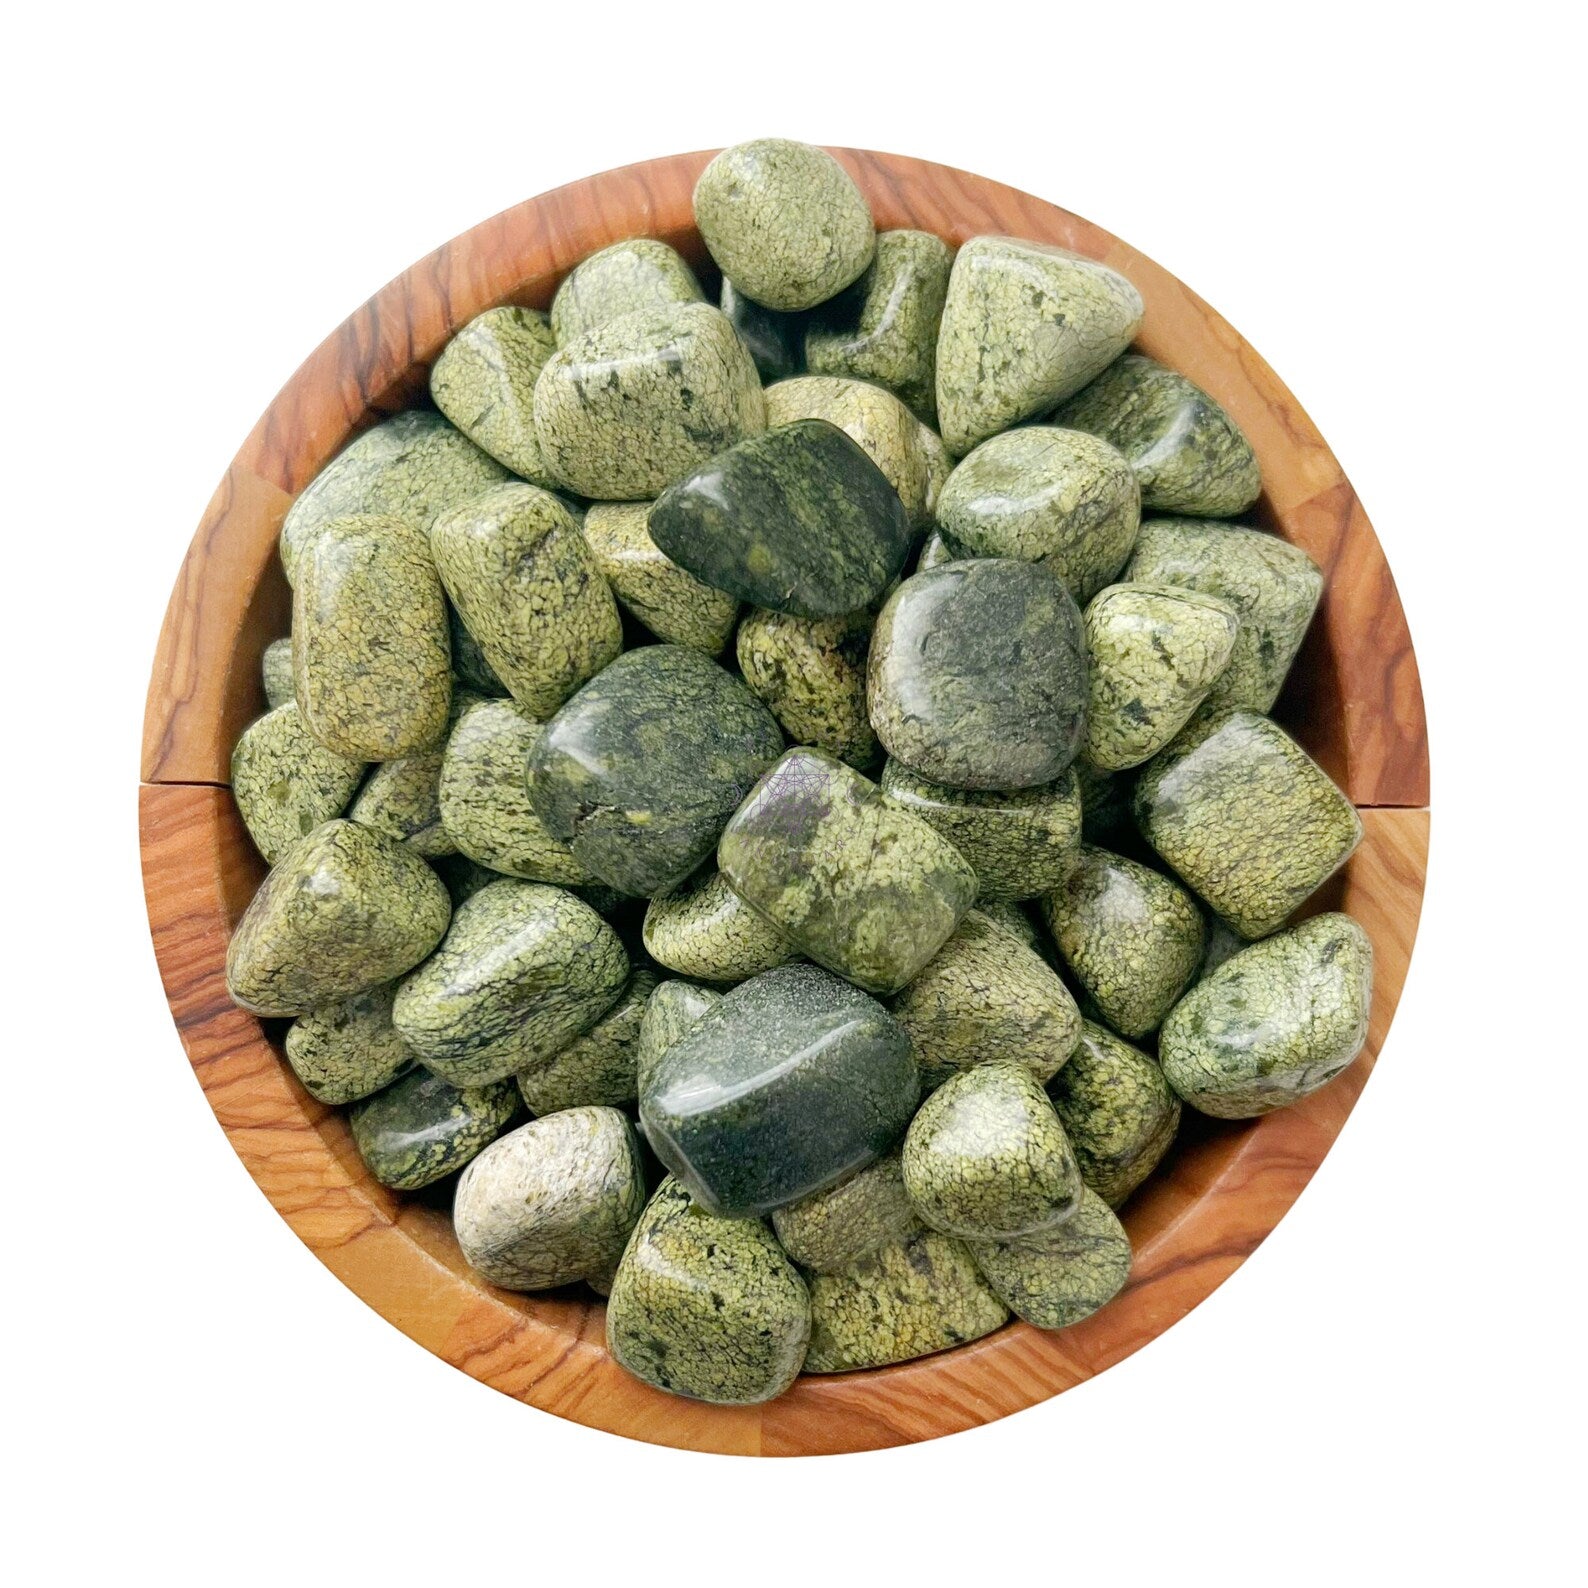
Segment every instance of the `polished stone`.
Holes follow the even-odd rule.
[[[349,818],[402,841],[430,859],[454,854],[457,848],[444,826],[440,812],[439,785],[448,738],[443,738],[434,748],[383,763],[372,770],[348,813]],[[449,714],[449,735],[464,712],[481,700],[472,691],[454,686]]]
[[[656,239],[641,237],[619,241],[586,257],[565,276],[554,297],[550,312],[550,325],[558,346],[563,346],[627,313],[667,310],[671,305],[705,301],[694,272],[674,248]]]
[[[499,1135],[516,1115],[518,1098],[509,1081],[460,1090],[425,1069],[416,1068],[376,1095],[354,1105],[349,1120],[355,1146],[371,1174],[384,1185],[399,1190],[414,1192],[463,1167]]]
[[[267,707],[272,710],[295,699],[295,684],[293,670],[291,640],[289,636],[274,640],[265,648],[261,663],[261,676]]]
[[[239,737],[231,756],[230,775],[233,797],[254,845],[268,862],[274,863],[287,848],[323,823],[344,813],[364,774],[365,762],[325,748],[309,731],[294,701],[289,700],[252,722]]]
[[[682,980],[662,980],[647,999],[637,1039],[635,1054],[637,1095],[644,1090],[658,1062],[671,1046],[696,1025],[706,1012],[720,1002],[722,994],[718,991]]]
[[[509,692],[486,658],[477,640],[468,629],[456,608],[449,600],[448,605],[449,628],[455,689],[459,686],[469,689],[481,697],[497,699],[507,696]]]
[[[901,1157],[896,1149],[837,1183],[789,1205],[774,1210],[771,1216],[774,1231],[787,1254],[805,1270],[817,1273],[839,1273],[881,1246],[904,1238],[918,1222],[904,1187]]]
[[[871,766],[881,749],[866,712],[866,669],[873,619],[867,610],[831,618],[810,619],[752,607],[739,624],[735,657],[748,688],[767,704],[792,741],[820,748],[860,770]]]
[[[414,1056],[397,1034],[390,1018],[396,984],[389,983],[339,1003],[300,1016],[287,1031],[284,1046],[288,1062],[305,1089],[319,1101],[336,1106],[356,1101],[385,1088],[414,1064]]]
[[[763,382],[769,385],[804,372],[803,346],[806,317],[803,313],[786,313],[764,307],[735,289],[731,281],[724,275],[720,295],[720,308],[731,322],[750,355]]]
[[[632,1105],[638,1097],[637,1046],[645,1008],[658,979],[650,969],[636,968],[616,1002],[586,1033],[571,1042],[550,1059],[518,1074],[519,1093],[532,1114],[540,1116],[575,1107]]]
[[[671,893],[650,899],[643,922],[643,945],[654,960],[680,975],[709,982],[732,983],[746,980],[797,958],[799,953],[778,930],[741,900],[716,868],[702,870]]]

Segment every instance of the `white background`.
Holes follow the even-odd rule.
[[[449,5],[53,6],[7,25],[6,459],[5,1104],[7,1549],[22,1581],[267,1582],[569,1580],[967,1582],[1564,1581],[1582,1566],[1569,1534],[1581,1498],[1583,493],[1582,186],[1570,42],[1544,6],[866,5],[781,8]],[[1386,1055],[1336,1148],[1278,1233],[1194,1316],[1103,1378],[1003,1423],[925,1447],[847,1458],[763,1464],[655,1450],[553,1420],[485,1390],[400,1337],[319,1267],[253,1188],[194,1085],[160,995],[139,897],[134,820],[138,725],[155,633],[185,545],[226,460],[303,355],[379,285],[445,239],[522,198],[613,164],[770,133],[913,153],[990,174],[1091,217],[1175,271],[1234,321],[1307,405],[1369,507],[1401,585],[1429,697],[1436,817],[1423,933]]]

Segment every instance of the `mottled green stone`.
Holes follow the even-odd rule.
[[[928,476],[926,509],[928,522],[935,525],[935,517],[942,490],[953,470],[954,462],[937,431],[923,423],[919,435],[919,443],[926,459]],[[934,528],[931,539],[940,541],[940,537]]]
[[[710,585],[758,606],[812,618],[844,615],[862,609],[878,597],[903,566],[913,538],[907,513],[896,491],[862,447],[825,419],[800,420],[749,438],[717,456],[665,492],[653,506],[648,524],[653,540],[668,556]]]
[[[1362,838],[1362,824],[1354,807],[1315,762],[1275,723],[1250,711],[1235,711],[1204,717],[1187,729],[1140,773],[1132,800],[1136,820],[1147,841],[1194,891],[1241,936],[1253,940],[1270,934],[1348,858]]]
[[[1001,236],[981,236],[964,243],[955,258],[948,287],[937,350],[937,405],[943,441],[959,457],[997,432],[1046,411],[1090,382],[1126,349],[1141,323],[1144,308],[1139,293],[1126,278],[1096,261],[1057,247]]]
[[[839,1273],[881,1246],[903,1238],[918,1222],[904,1187],[900,1152],[893,1151],[838,1183],[772,1212],[774,1230],[786,1253],[806,1270],[818,1273]]]
[[[1238,514],[1254,504],[1262,488],[1258,462],[1247,439],[1219,404],[1185,377],[1141,354],[1121,357],[1052,416],[1053,422],[1088,431],[1107,439],[1129,458],[1141,486],[1143,504],[1148,510],[1216,517]]]
[[[1018,904],[1009,901],[977,899],[976,910],[1029,948],[1039,949],[1039,935],[1032,921]]]
[[[868,704],[872,725],[889,754],[919,775],[956,789],[1008,790],[1053,783],[1070,765],[1083,738],[1089,685],[1081,615],[1065,586],[1042,565],[1008,559],[980,559],[947,564],[905,580],[887,601],[874,629],[868,664]]]
[[[1083,1181],[1111,1207],[1119,1207],[1156,1167],[1176,1137],[1182,1107],[1156,1062],[1099,1024],[1087,1022],[1072,1057],[1049,1083],[1048,1092],[1072,1145]]]
[[[586,1033],[561,1050],[550,1061],[517,1076],[520,1093],[528,1109],[538,1116],[587,1105],[632,1105],[638,1097],[636,1050],[645,1008],[658,979],[653,972],[643,966],[634,971],[616,1003]]]
[[[803,346],[806,314],[786,313],[764,307],[736,290],[730,280],[723,276],[720,297],[720,307],[732,324],[751,357],[763,382],[768,384],[786,379],[802,372],[804,367]]]
[[[425,1069],[415,1069],[381,1092],[354,1106],[349,1117],[354,1143],[369,1171],[384,1185],[407,1192],[420,1189],[463,1167],[499,1135],[516,1114],[518,1096],[510,1081],[460,1090]]]
[[[1166,1019],[1160,1038],[1159,1056],[1168,1082],[1186,1102],[1203,1113],[1222,1118],[1253,1118],[1304,1098],[1331,1081],[1356,1058],[1366,1038],[1373,983],[1373,945],[1359,925],[1345,914],[1327,913],[1253,945],[1233,956],[1188,993]]]
[[[443,740],[435,748],[383,763],[372,771],[348,814],[350,818],[408,844],[426,857],[437,858],[456,852],[456,845],[445,829],[440,812],[439,785],[447,741]],[[454,728],[463,712],[480,700],[472,691],[454,688],[449,717]]]
[[[707,1011],[721,1001],[722,993],[681,980],[662,980],[647,999],[638,1037],[635,1052],[637,1092],[643,1091],[659,1060],[673,1044],[694,1027]]]
[[[765,307],[785,311],[806,310],[834,296],[858,278],[874,257],[875,233],[868,204],[853,180],[830,154],[807,143],[766,137],[725,149],[704,169],[694,189],[694,216],[713,259],[738,290]]]
[[[397,1030],[425,1066],[456,1085],[481,1085],[546,1062],[598,1021],[620,995],[629,973],[628,958],[614,930],[593,909],[562,889],[505,878],[482,889],[459,908],[440,947],[397,991],[393,1017]]]
[[[736,644],[737,661],[747,686],[769,707],[792,741],[818,747],[860,769],[871,765],[880,751],[867,714],[865,669],[873,623],[869,611],[815,620],[753,607],[740,622]]]
[[[775,927],[745,904],[733,891],[719,871],[709,867],[671,893],[653,898],[646,909],[642,937],[647,952],[660,964],[682,975],[710,982],[739,982],[797,958],[797,951]]]
[[[1264,532],[1208,521],[1164,519],[1144,522],[1125,576],[1129,581],[1180,586],[1224,599],[1234,607],[1241,621],[1227,668],[1209,690],[1204,706],[1206,712],[1233,706],[1266,713],[1275,703],[1324,589],[1322,572],[1304,551]]]
[[[613,1107],[573,1107],[529,1122],[489,1145],[470,1162],[458,1183],[452,1219],[463,1258],[491,1284],[516,1291],[539,1291],[612,1271],[645,1204],[645,1183],[638,1144],[628,1120]]]
[[[606,1313],[608,1349],[619,1364],[641,1380],[670,1393],[719,1404],[754,1404],[774,1398],[792,1385],[804,1360],[811,1329],[807,1288],[763,1221],[723,1219],[697,1206],[671,1176],[658,1188],[634,1229],[612,1283]]]
[[[325,822],[344,813],[365,771],[365,762],[326,749],[309,732],[295,703],[289,701],[252,722],[239,737],[230,762],[231,787],[240,814],[256,847],[268,862],[275,862],[285,849]]]
[[[530,793],[535,810],[551,835],[568,844],[588,873],[625,893],[649,896],[675,887],[709,855],[731,813],[782,750],[782,735],[770,713],[739,681],[695,649],[658,644],[627,652],[576,695],[549,723],[530,757]]]
[[[480,864],[460,852],[433,858],[430,863],[446,887],[454,909],[492,882],[500,880],[503,874]]]
[[[386,984],[347,1000],[300,1016],[287,1031],[284,1047],[289,1064],[307,1091],[321,1102],[338,1105],[356,1101],[383,1089],[414,1064],[414,1056],[397,1034],[390,1018],[396,984]]]
[[[970,1241],[970,1254],[994,1292],[1018,1316],[1036,1328],[1053,1330],[1065,1328],[1090,1316],[1118,1294],[1129,1278],[1132,1255],[1128,1236],[1109,1206],[1087,1187],[1073,1216],[1058,1227],[1033,1236],[1010,1241]]]
[[[293,652],[296,700],[308,730],[329,750],[365,761],[386,761],[434,746],[446,730],[452,690],[447,605],[423,531],[399,519],[354,515],[322,524],[299,560],[293,607]]]
[[[420,855],[382,834],[340,818],[326,823],[286,849],[254,896],[231,939],[227,956],[227,987],[238,1005],[264,1016],[296,1016],[346,1000],[397,978],[425,958],[443,937],[451,912],[446,888]]]
[[[542,456],[534,424],[534,387],[542,369],[558,344],[545,313],[511,305],[487,310],[472,320],[450,340],[431,370],[430,389],[435,404],[466,437],[521,478],[544,487],[556,484]]]
[[[759,783],[730,821],[718,846],[718,863],[732,889],[774,924],[802,953],[871,991],[886,994],[900,990],[945,943],[974,899],[976,876],[954,847],[924,822],[885,799],[874,783],[821,751],[801,747],[787,753]]]
[[[272,710],[295,699],[295,686],[292,657],[292,643],[289,636],[272,641],[264,651],[261,664],[262,681],[267,707]]]
[[[693,271],[675,249],[656,239],[642,237],[619,241],[588,256],[568,273],[555,293],[550,312],[551,329],[561,347],[621,316],[635,312],[665,310],[675,304],[702,302],[704,297]]]
[[[916,567],[916,572],[927,572],[945,563],[956,560],[956,553],[951,550],[940,531],[934,530],[923,543]]]
[[[568,343],[546,363],[535,388],[535,422],[542,453],[554,475],[574,493],[596,500],[648,500],[712,455],[765,428],[764,404],[755,365],[727,319],[709,304],[695,303],[620,316]]]

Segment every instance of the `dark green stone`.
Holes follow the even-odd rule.
[[[751,357],[764,385],[784,380],[802,372],[805,316],[766,308],[738,292],[725,275],[722,281],[720,305]]]
[[[720,992],[683,980],[664,980],[658,984],[647,1000],[638,1035],[635,1054],[637,1095],[642,1092],[662,1055],[722,999]]]
[[[463,1167],[501,1133],[517,1111],[517,1092],[510,1081],[460,1090],[424,1069],[415,1069],[379,1094],[355,1105],[349,1116],[354,1142],[369,1171],[383,1184],[398,1190],[415,1191]]]
[[[414,1064],[414,1056],[395,1031],[390,1017],[396,984],[387,984],[343,1002],[301,1016],[287,1031],[284,1045],[289,1064],[307,1091],[321,1102],[338,1105],[356,1101],[383,1089]]]
[[[518,1075],[518,1085],[523,1101],[533,1114],[541,1116],[576,1107],[630,1105],[637,1100],[637,1045],[647,1001],[658,980],[653,972],[643,967],[636,969],[615,1004],[584,1034],[577,1038],[548,1061]]]

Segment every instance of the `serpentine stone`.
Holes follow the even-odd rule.
[[[928,476],[926,509],[928,523],[935,526],[935,517],[942,490],[953,470],[954,463],[937,431],[923,422],[919,436],[919,443],[926,459]],[[935,527],[932,532],[936,538]]]
[[[656,239],[641,237],[617,242],[586,257],[565,276],[553,299],[549,320],[558,345],[563,346],[623,315],[641,311],[667,310],[671,305],[705,301],[693,271],[675,249]]]
[[[670,894],[656,896],[647,905],[643,926],[644,948],[657,962],[680,975],[710,982],[740,982],[797,958],[797,952],[782,934],[736,895],[718,870],[711,868],[698,873]]]
[[[638,1035],[635,1054],[637,1095],[645,1089],[659,1059],[713,1007],[721,1000],[722,993],[682,980],[662,980],[647,999]]]
[[[284,1046],[288,1062],[305,1089],[318,1100],[333,1105],[349,1104],[381,1090],[412,1066],[415,1057],[397,1034],[390,1018],[396,984],[385,984],[350,999],[301,1016],[287,1030]]]
[[[904,1188],[901,1155],[895,1150],[836,1184],[772,1212],[773,1229],[787,1254],[804,1269],[818,1273],[839,1273],[879,1247],[905,1237],[918,1223]]]
[[[288,847],[325,822],[344,813],[363,776],[366,763],[325,748],[308,730],[295,703],[289,700],[248,725],[237,740],[230,762],[231,787],[237,806],[254,845],[268,862],[274,863]]]
[[[295,699],[295,687],[292,658],[292,643],[289,636],[274,640],[264,650],[261,665],[262,682],[268,710],[274,709]]]
[[[517,1111],[518,1096],[510,1081],[460,1090],[426,1070],[417,1067],[385,1090],[355,1105],[349,1117],[354,1143],[369,1171],[380,1183],[397,1190],[414,1191],[436,1182],[467,1164],[505,1129]]]
[[[720,308],[730,321],[750,355],[763,382],[769,384],[789,378],[802,372],[804,367],[803,350],[805,315],[785,313],[762,306],[735,289],[731,281],[724,275],[721,286]]]
[[[869,611],[815,620],[753,607],[739,624],[735,657],[748,688],[765,702],[793,741],[818,747],[860,769],[871,765],[880,751],[866,712],[866,665],[873,625]]]
[[[434,748],[380,764],[370,774],[348,814],[351,819],[404,842],[431,859],[457,852],[455,844],[445,829],[440,812],[439,785],[447,741],[443,741]],[[471,691],[454,687],[448,723],[454,728],[462,713],[481,699]]]
[[[976,910],[1029,948],[1039,949],[1039,937],[1036,927],[1018,904],[1009,901],[977,899]]]
[[[634,1104],[638,1096],[636,1048],[646,1003],[658,980],[654,973],[645,967],[635,969],[617,1002],[582,1036],[577,1038],[547,1062],[518,1076],[519,1093],[532,1114],[542,1116],[571,1108],[595,1105],[617,1106]]]

